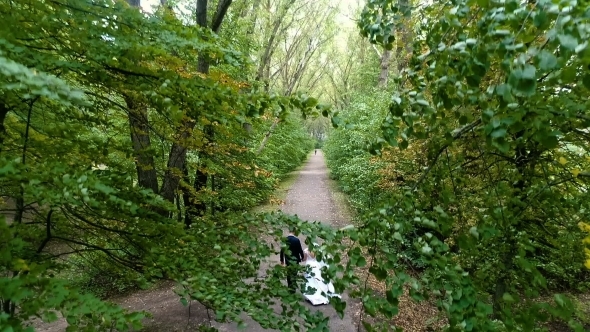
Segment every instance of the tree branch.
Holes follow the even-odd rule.
[[[412,189],[414,192],[420,184],[426,177],[432,169],[437,162],[441,154],[449,147],[452,142],[449,142],[441,147],[437,153],[433,160],[426,170],[415,184]],[[458,128],[452,131],[452,135],[453,141],[459,138],[466,133],[473,129],[481,123],[481,119],[478,119],[460,128]]]
[[[278,118],[276,118],[271,126],[269,130],[265,135],[256,153],[256,155],[259,155],[261,153],[265,146],[268,140],[276,127],[280,121],[280,119]]]
[[[226,14],[229,7],[232,3],[232,0],[220,0],[218,4],[217,10],[213,18],[211,28],[213,32],[218,33],[222,22]]]
[[[46,236],[45,238],[39,247],[36,252],[38,253],[38,254],[42,252],[45,247],[51,239],[52,235],[51,234],[51,217],[53,213],[53,209],[50,209],[50,210],[47,215],[46,220]]]

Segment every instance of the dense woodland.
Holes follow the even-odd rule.
[[[312,242],[320,242],[328,268],[323,271],[337,289],[362,303],[361,326],[368,330],[394,330],[401,297],[439,309],[437,331],[590,331],[590,303],[581,299],[590,292],[590,47],[590,2],[579,0],[457,0],[430,2],[403,0],[332,1],[328,0],[162,0],[152,5],[135,0],[0,0],[0,332],[33,331],[34,318],[49,322],[65,317],[72,331],[140,329],[144,314],[128,312],[108,301],[110,297],[170,280],[179,283],[179,302],[198,301],[214,312],[216,321],[238,321],[244,313],[268,329],[326,331],[326,317],[304,305],[282,285],[286,272],[279,266],[271,267],[262,278],[254,278],[264,260],[279,251],[276,245],[287,227],[296,226]],[[332,174],[355,212],[354,224],[340,230],[280,213],[255,213],[253,208],[270,200],[278,183],[304,161],[313,148],[322,148]],[[342,314],[347,304],[334,297],[331,304]],[[277,300],[283,307],[280,315],[270,308]],[[370,287],[369,279],[380,284],[383,291]]]

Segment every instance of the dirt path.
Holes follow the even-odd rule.
[[[341,227],[348,224],[344,212],[340,211],[335,203],[330,187],[327,168],[322,154],[319,150],[316,155],[312,155],[300,172],[296,181],[289,190],[284,205],[280,207],[284,212],[297,215],[303,220],[324,222],[335,227]],[[193,301],[188,308],[180,303],[179,296],[174,294],[174,284],[165,284],[155,289],[137,292],[131,295],[112,300],[125,308],[135,311],[148,311],[152,317],[145,319],[145,331],[197,331],[199,325],[205,324],[210,321],[207,312],[203,306]],[[347,302],[344,319],[340,319],[331,306],[320,306],[314,307],[302,299],[302,302],[314,310],[321,311],[325,316],[330,318],[329,327],[330,331],[345,332],[357,331],[358,314],[360,306],[358,302],[349,301],[347,294],[342,294],[343,300]],[[219,331],[230,332],[252,332],[273,331],[261,328],[259,324],[244,315],[243,319],[247,325],[245,329],[238,329],[237,324],[221,324],[212,322]],[[37,331],[50,332],[64,331],[67,326],[64,321],[59,321],[52,324],[45,324],[37,325]],[[262,268],[279,263],[278,255],[270,258]],[[305,238],[300,237],[303,244]]]
[[[306,221],[319,221],[335,227],[342,227],[349,223],[344,212],[340,210],[334,200],[330,186],[328,172],[322,152],[318,150],[317,154],[312,155],[299,173],[298,178],[288,191],[284,205],[280,208],[284,213],[295,214]],[[350,300],[347,294],[342,294],[342,299],[347,302],[344,319],[340,319],[334,309],[328,305],[319,306],[315,307],[302,299],[303,303],[313,310],[321,311],[324,315],[330,319],[329,324],[330,331],[345,332],[357,331],[358,314],[360,307],[360,303]],[[215,324],[219,331],[230,332],[244,331],[249,332],[274,331],[261,328],[259,324],[244,316],[243,318],[248,326],[244,329],[238,331],[237,324]],[[276,264],[280,263],[278,255],[270,258],[268,264]],[[305,237],[299,236],[304,247]]]
[[[288,193],[284,208],[282,210],[287,213],[298,215],[301,219],[311,221],[318,221],[339,228],[347,225],[351,222],[347,218],[346,214],[339,208],[335,201],[331,188],[328,175],[328,170],[322,153],[319,149],[316,155],[312,155],[307,163],[300,173],[299,177]],[[357,331],[358,315],[360,308],[360,303],[352,300],[346,294],[342,294],[342,299],[347,302],[344,318],[340,319],[337,315],[335,310],[330,306],[318,306],[313,308],[322,312],[325,316],[330,318],[329,327],[331,331],[345,332],[350,331]],[[300,236],[303,244],[305,238]]]

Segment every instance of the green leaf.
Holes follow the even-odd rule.
[[[331,297],[330,300],[330,302],[334,307],[340,318],[343,318],[344,316],[344,312],[346,308],[346,302],[337,297]]]
[[[554,296],[555,302],[556,302],[558,306],[563,307],[569,304],[569,300],[562,294],[555,294]]]
[[[386,298],[388,302],[394,306],[397,306],[399,302],[398,298],[393,290],[394,289],[390,289],[386,291]]]
[[[515,301],[513,297],[508,293],[504,293],[502,298],[503,298],[504,301],[509,303],[513,303]]]
[[[387,277],[387,270],[386,270],[381,267],[376,266],[372,266],[369,270],[369,272],[373,274],[376,278],[378,280],[385,280]]]
[[[542,145],[546,148],[551,149],[558,147],[559,143],[558,139],[556,136],[552,135],[543,135],[540,141]]]
[[[521,68],[515,69],[511,72],[509,77],[508,82],[511,86],[513,90],[524,96],[530,96],[534,95],[536,87],[536,68],[531,65],[526,65]]]
[[[503,128],[498,128],[494,130],[493,130],[490,136],[493,138],[496,138],[505,137],[507,133],[507,130]]]
[[[404,150],[407,149],[409,144],[407,140],[404,139],[403,138],[399,144],[400,149]]]
[[[11,326],[5,326],[2,331],[3,332],[14,332],[13,327]]]
[[[240,330],[244,329],[248,326],[243,320],[239,320],[237,326],[239,331]]]
[[[503,100],[507,102],[511,102],[513,99],[511,94],[511,90],[510,85],[506,84],[501,84],[497,86],[496,87],[496,93],[503,98]],[[488,111],[493,113],[493,111]]]
[[[578,41],[574,36],[567,34],[558,34],[558,36],[557,36],[561,46],[569,50],[575,50],[578,45]]]
[[[542,9],[534,14],[534,16],[533,20],[534,24],[537,28],[541,28],[546,27],[546,26],[548,22],[547,14]]]
[[[367,265],[367,262],[364,256],[360,256],[357,261],[356,264],[357,267],[363,267]]]
[[[557,58],[551,53],[545,50],[542,50],[537,56],[539,67],[541,70],[548,71],[554,69],[557,65]]]
[[[372,332],[376,330],[374,329],[372,324],[371,323],[366,321],[367,320],[363,320],[362,323],[363,326],[367,332]]]
[[[315,106],[318,105],[318,100],[314,98],[310,97],[306,99],[304,103],[305,107],[306,107],[310,108]]]

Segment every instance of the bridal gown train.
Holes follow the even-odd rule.
[[[340,295],[336,294],[332,283],[330,282],[326,283],[321,274],[321,268],[327,265],[312,258],[308,258],[305,263],[305,265],[310,267],[311,271],[309,273],[305,273],[306,283],[303,293],[305,298],[313,305],[329,304],[329,297],[340,297]]]

